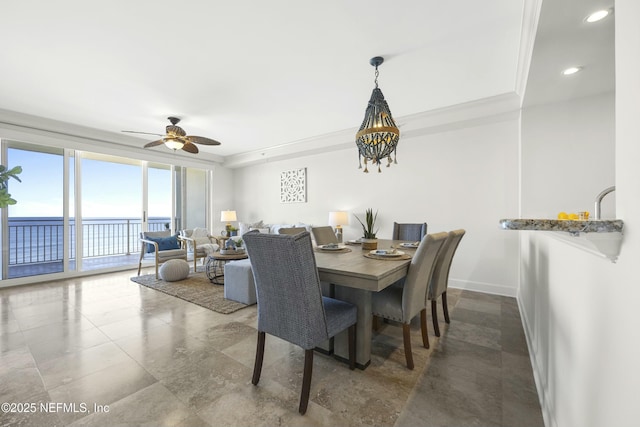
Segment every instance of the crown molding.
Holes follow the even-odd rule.
[[[521,102],[520,97],[514,92],[503,94],[439,109],[397,118],[401,134],[401,139],[411,138],[429,134],[484,124],[515,117],[519,114]],[[265,149],[242,153],[225,157],[223,166],[231,169],[246,167],[251,165],[350,149],[354,150],[354,156],[358,156],[355,150],[355,136],[357,128],[352,128]]]
[[[188,153],[165,151],[153,151],[142,148],[143,140],[131,136],[97,129],[8,110],[0,109],[0,138],[34,143],[52,146],[60,148],[67,148],[84,151],[88,151],[149,161],[155,161],[174,165],[211,168],[211,163],[223,163],[223,157],[202,152],[196,157]]]
[[[523,8],[523,12],[518,60],[516,79],[516,92],[520,97],[523,102],[532,58],[535,41],[543,0],[525,0]]]
[[[224,157],[202,152],[196,157],[180,152],[154,151],[141,148],[142,140],[128,135],[115,133],[11,111],[0,109],[0,134],[2,138],[20,140],[63,148],[68,148],[99,153],[183,166],[201,167],[211,169],[214,163],[231,169],[245,167],[256,164],[327,153],[353,149],[357,127],[334,132],[268,148]],[[401,132],[401,138],[406,139],[451,130],[480,125],[510,118],[520,110],[521,98],[515,91],[503,94],[438,109],[401,117],[396,119]],[[357,156],[355,149],[353,155]]]

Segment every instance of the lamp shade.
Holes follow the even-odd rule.
[[[227,211],[221,211],[221,217],[220,221],[222,222],[226,222],[237,221],[237,218],[236,211],[229,210]]]
[[[329,225],[333,226],[335,227],[344,225],[348,225],[349,223],[348,213],[344,211],[333,211],[329,213]]]

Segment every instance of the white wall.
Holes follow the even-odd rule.
[[[570,212],[587,211],[594,213],[594,199],[599,192],[615,183],[615,95],[611,93],[550,105],[533,107],[523,110],[522,119],[522,173],[522,199],[521,214],[523,218],[555,218],[560,211]],[[602,218],[615,218],[615,192],[607,195],[602,204]]]
[[[483,124],[415,137],[401,138],[398,151],[398,164],[382,170],[380,174],[375,167],[367,175],[358,169],[357,147],[323,154],[259,164],[234,170],[235,208],[241,221],[250,222],[260,220],[270,223],[306,222],[315,225],[327,225],[329,210],[346,210],[361,217],[367,208],[378,210],[379,238],[390,238],[393,222],[428,222],[428,232],[465,228],[467,233],[457,253],[451,272],[451,285],[500,294],[515,296],[518,277],[517,266],[518,235],[500,230],[498,223],[500,218],[516,217],[518,212],[518,139],[519,127],[517,114],[507,114],[485,119]],[[280,204],[280,172],[296,168],[307,168],[308,203]],[[362,236],[360,226],[352,215],[350,225],[344,228],[345,240]]]
[[[523,133],[523,184],[522,199],[523,213],[555,213],[561,203],[567,203],[567,209],[579,208],[601,188],[586,188],[607,185],[612,172],[609,159],[615,154],[616,216],[625,222],[623,246],[617,265],[538,232],[521,232],[521,284],[519,300],[547,426],[636,426],[640,419],[637,391],[640,387],[640,370],[637,365],[640,358],[640,311],[638,307],[640,296],[636,267],[640,256],[640,239],[636,228],[640,217],[640,197],[638,192],[640,149],[640,108],[637,101],[640,97],[640,31],[634,19],[640,16],[640,3],[635,0],[616,0],[616,64],[615,145],[609,145],[603,152],[591,135],[603,136],[603,141],[612,140],[613,132],[606,129],[614,111],[608,98],[578,100],[573,103],[584,103],[583,108],[575,109],[566,104],[523,113],[523,129],[532,129],[534,120],[540,128],[535,132]],[[585,186],[570,190],[563,181],[556,190],[551,179],[541,174],[535,164],[547,156],[560,155],[564,161],[555,160],[551,173],[556,179],[585,174],[584,162],[572,162],[571,153],[578,153],[582,159],[585,153],[564,149],[558,152],[540,141],[556,139],[558,133],[565,136],[573,133],[593,156],[589,163],[603,165],[606,171],[596,171],[599,177],[589,176]],[[572,122],[573,130],[559,125],[558,115]],[[546,115],[549,125],[543,125]]]

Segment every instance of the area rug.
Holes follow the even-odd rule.
[[[224,298],[224,290],[223,286],[212,284],[206,276],[204,272],[193,272],[185,279],[174,282],[166,282],[160,279],[156,279],[155,274],[144,275],[131,277],[131,281],[176,297],[198,305],[219,313],[226,314],[232,313],[243,308],[248,307],[248,305],[230,300]]]

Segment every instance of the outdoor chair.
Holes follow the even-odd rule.
[[[170,229],[165,231],[147,232],[141,232],[140,235],[141,250],[138,269],[138,277],[140,274],[143,261],[146,260],[153,261],[155,265],[155,274],[157,279],[159,265],[171,259],[180,259],[187,260],[187,251],[182,238],[178,235],[171,235]]]
[[[446,232],[428,235],[421,241],[411,261],[407,275],[400,281],[402,286],[389,286],[381,291],[372,293],[372,315],[401,323],[403,330],[403,339],[406,362],[408,369],[414,369],[410,335],[411,321],[417,314],[421,314],[421,324],[423,347],[429,348],[428,336],[426,326],[426,309],[425,302],[427,287],[433,272],[437,257],[448,235]]]
[[[349,303],[322,296],[318,272],[309,231],[294,235],[248,232],[244,237],[255,281],[258,309],[258,334],[256,355],[252,383],[257,386],[260,378],[264,355],[265,341],[267,333],[299,346],[305,350],[305,357],[303,377],[299,408],[301,415],[307,411],[312,373],[314,348],[343,330],[348,329],[350,369],[354,370],[356,357],[355,336],[355,327],[357,320],[357,307]]]
[[[184,229],[179,232],[181,238],[186,241],[188,254],[192,254],[193,258],[193,264],[194,272],[196,271],[197,263],[197,259],[202,259],[203,265],[207,256],[212,254],[220,248],[218,240],[210,234],[206,228],[199,228],[197,227],[193,229]]]
[[[431,301],[432,316],[435,335],[439,337],[440,333],[437,317],[437,300],[441,295],[442,299],[443,312],[446,324],[450,323],[446,293],[448,285],[449,273],[452,261],[459,244],[466,231],[463,229],[449,231],[449,235],[438,257],[430,282],[426,299]]]
[[[392,240],[399,240],[406,241],[417,242],[421,241],[423,237],[427,234],[427,223],[400,223],[394,222],[392,236]]]

